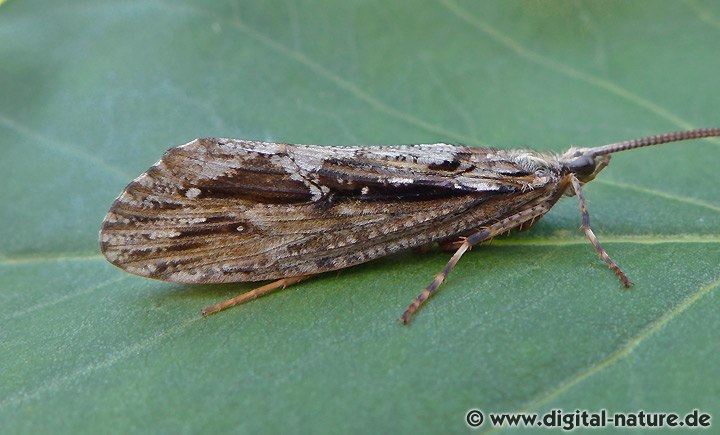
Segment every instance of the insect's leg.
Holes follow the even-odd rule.
[[[283,289],[289,286],[297,283],[311,276],[312,275],[303,275],[295,277],[283,278],[252,290],[242,294],[236,297],[203,309],[201,312],[204,317],[244,302],[258,298],[275,290],[281,288]]]
[[[607,253],[601,245],[598,239],[594,233],[590,225],[590,219],[585,199],[583,193],[581,184],[574,174],[570,174],[570,178],[578,200],[582,218],[582,222],[581,227],[592,244],[600,256],[614,273],[617,275],[625,287],[631,287],[632,283],[627,276],[618,265]]]
[[[465,252],[475,245],[498,235],[502,234],[519,225],[537,218],[548,211],[548,206],[544,204],[540,204],[510,216],[480,231],[473,234],[465,239],[442,271],[438,274],[430,285],[424,289],[422,293],[417,296],[401,316],[401,321],[406,325],[412,316],[432,295],[443,282]]]

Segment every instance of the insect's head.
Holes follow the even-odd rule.
[[[597,156],[592,153],[593,148],[571,148],[561,156],[560,163],[567,172],[575,174],[580,182],[585,183],[594,179],[597,174],[608,165],[610,159],[610,155],[603,155]]]
[[[686,140],[720,136],[720,128],[705,128],[686,131],[675,132],[641,138],[590,148],[572,148],[560,157],[559,161],[565,171],[576,175],[579,181],[583,183],[590,181],[608,164],[611,153],[642,147]]]

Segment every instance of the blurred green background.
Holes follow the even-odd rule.
[[[720,418],[719,319],[720,253],[720,140],[705,140],[621,153],[586,191],[596,233],[637,285],[625,291],[578,231],[577,202],[565,199],[529,232],[497,240],[466,255],[441,290],[408,328],[400,325],[397,317],[449,258],[444,252],[400,254],[310,280],[290,289],[203,320],[199,309],[253,287],[249,284],[197,286],[155,282],[126,274],[107,263],[98,251],[97,232],[105,212],[124,186],[158,159],[166,149],[204,135],[315,144],[385,144],[445,142],[561,151],[572,145],[590,146],[680,129],[720,125],[720,3],[709,1],[341,1],[73,1],[9,0],[0,10],[0,433],[193,432],[466,432],[465,411],[634,410],[685,412],[696,408]]]

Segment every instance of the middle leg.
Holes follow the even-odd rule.
[[[529,222],[545,214],[548,210],[547,204],[540,204],[512,215],[480,231],[473,234],[462,241],[460,246],[442,271],[438,274],[430,285],[424,289],[422,293],[417,296],[402,315],[401,320],[404,324],[408,324],[412,316],[434,293],[443,282],[465,252],[475,245],[482,242],[504,233],[524,223]]]

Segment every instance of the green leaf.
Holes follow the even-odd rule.
[[[253,285],[194,286],[157,282],[128,275],[107,263],[98,251],[97,230],[114,197],[168,148],[205,135],[316,144],[382,144],[447,142],[560,151],[571,145],[591,146],[679,129],[718,126],[720,5],[709,1],[568,2],[375,1],[89,1],[59,2],[28,0],[7,2],[0,9],[0,295],[0,428],[3,433],[151,432],[464,432],[466,410],[505,411],[591,410],[720,413],[720,339],[720,218],[720,140],[703,140],[621,153],[586,191],[594,227],[603,244],[636,283],[625,291],[579,232],[577,202],[566,198],[530,231],[506,237],[467,253],[439,292],[407,328],[398,323],[399,315],[448,260],[448,253],[405,253],[309,280],[291,288],[203,320],[199,309],[249,289]]]

